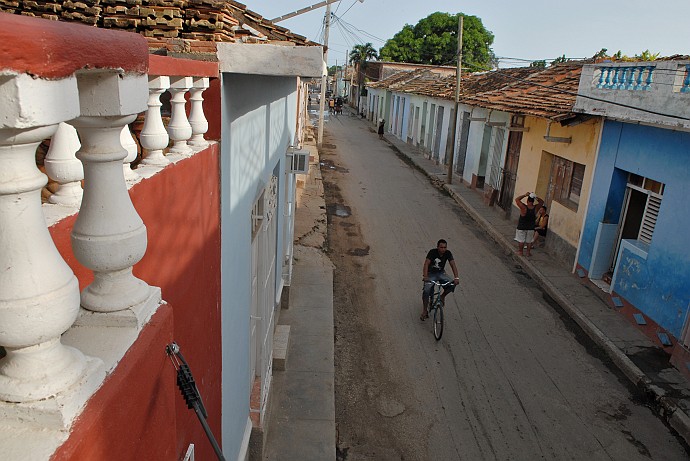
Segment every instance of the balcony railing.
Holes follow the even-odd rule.
[[[209,146],[204,136],[209,127],[203,108],[203,93],[218,74],[218,64],[148,55],[147,41],[140,35],[14,15],[0,14],[0,157],[0,345],[6,352],[0,363],[0,417],[64,431],[114,365],[80,352],[78,341],[69,341],[74,347],[64,346],[61,337],[76,324],[84,326],[123,325],[141,329],[161,301],[160,290],[133,276],[132,267],[143,258],[148,242],[147,230],[132,203],[127,189],[135,182],[157,173],[172,161],[178,161]],[[81,291],[76,277],[59,252],[46,226],[78,212],[71,236],[72,250],[79,263],[93,272],[93,281]],[[49,180],[36,165],[36,149],[46,138],[51,140],[44,164],[47,175],[57,184],[46,205],[41,203],[42,190]],[[134,171],[129,164],[140,155],[130,127],[140,113],[146,113],[138,140],[144,154]],[[161,94],[170,92],[170,117],[167,127],[161,113]],[[189,118],[184,108],[188,93],[191,107]],[[175,143],[166,155],[169,142]]]
[[[648,90],[653,82],[653,77],[655,66],[651,65],[634,65],[629,66],[604,66],[598,68],[599,77],[596,87],[602,89],[629,90]]]
[[[664,127],[686,129],[690,128],[690,112],[688,104],[690,95],[690,62],[686,60],[665,60],[649,62],[627,63],[602,63],[584,65],[574,111],[637,123],[641,122]]]

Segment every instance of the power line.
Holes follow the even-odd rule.
[[[342,17],[336,17],[336,20],[343,23],[346,26],[351,29],[354,29],[368,37],[381,42],[384,43],[388,40],[386,40],[376,36],[356,27],[353,25],[343,20]]]
[[[351,6],[344,12],[342,16],[343,16],[356,4],[358,0],[354,0]]]

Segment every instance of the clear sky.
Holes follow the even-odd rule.
[[[605,47],[610,54],[620,50],[625,54],[632,56],[646,50],[666,56],[677,54],[690,54],[690,0],[628,0],[622,1],[588,0],[373,0],[343,0],[330,6],[336,17],[330,30],[328,65],[345,62],[347,52],[355,44],[370,42],[377,50],[406,24],[414,25],[421,19],[436,11],[455,13],[459,12],[480,17],[485,27],[496,36],[492,47],[501,67],[527,65],[534,60],[551,60],[564,54],[572,59],[590,57]],[[323,23],[325,7],[279,23],[283,26],[313,41],[323,43]],[[269,19],[318,3],[320,0],[243,0],[248,8]]]

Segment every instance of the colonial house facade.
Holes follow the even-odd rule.
[[[493,153],[497,162],[492,161],[489,168],[490,180],[487,186],[495,191],[499,206],[510,216],[515,216],[517,211],[512,198],[527,191],[532,192],[543,198],[549,214],[549,237],[546,242],[551,252],[569,266],[573,266],[586,209],[601,126],[601,118],[574,113],[573,109],[583,63],[575,62],[555,65],[522,78],[516,78],[499,90],[478,93],[464,98],[463,103],[481,107],[492,112],[497,111],[509,117],[504,126],[509,135],[502,149],[506,154]],[[481,149],[480,159],[486,155]]]
[[[669,59],[653,62],[625,63],[603,63],[585,66],[579,88],[575,111],[604,118],[592,186],[587,206],[577,260],[579,270],[613,297],[622,311],[638,324],[645,325],[650,336],[666,347],[674,346],[673,354],[683,365],[678,368],[685,371],[690,343],[690,285],[687,280],[690,269],[690,253],[685,238],[689,222],[690,208],[687,198],[690,173],[690,76],[690,61]],[[671,335],[669,342],[659,333]]]
[[[289,33],[266,22],[240,4],[225,4],[227,18],[244,26],[224,43],[191,39],[172,40],[15,14],[0,13],[0,99],[3,109],[0,115],[0,259],[3,269],[0,290],[0,444],[6,459],[214,459],[216,448],[229,460],[248,460],[251,442],[258,460],[271,385],[272,337],[282,292],[289,285],[296,178],[295,162],[305,127],[307,91],[304,78],[320,77],[324,71],[323,49]],[[202,397],[208,428],[218,441],[215,448],[178,387],[180,356],[188,363],[196,386]]]

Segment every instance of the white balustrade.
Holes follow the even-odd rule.
[[[123,129],[136,118],[136,114],[146,109],[148,88],[146,76],[120,76],[116,73],[79,75],[81,116],[73,122],[81,138],[82,146],[76,156],[84,163],[85,185],[81,209],[72,232],[72,244],[74,253],[79,262],[94,272],[94,281],[84,289],[81,295],[81,305],[86,309],[98,312],[114,312],[135,307],[145,302],[149,296],[150,288],[145,282],[133,276],[132,268],[144,255],[147,244],[146,228],[131,202],[124,179],[122,164],[127,152],[121,145],[120,136]]]
[[[145,119],[143,128],[140,134],[140,142],[142,147],[148,151],[140,163],[147,165],[164,166],[170,164],[170,161],[164,156],[163,151],[169,144],[169,136],[162,119],[160,109],[162,105],[160,101],[160,95],[170,88],[170,79],[166,76],[158,76],[156,77],[149,77],[149,89],[148,108]]]
[[[189,122],[192,128],[192,136],[188,143],[193,149],[198,151],[205,148],[210,144],[204,139],[204,135],[208,130],[208,123],[204,114],[202,93],[209,87],[209,78],[194,78],[192,86],[190,90],[190,97],[191,107],[190,111]]]
[[[128,125],[123,127],[120,134],[120,140],[122,147],[126,150],[127,154],[123,161],[123,171],[125,180],[136,180],[139,176],[131,167],[130,163],[136,159],[138,152],[137,145],[133,138]]]
[[[55,133],[59,122],[71,119],[78,114],[77,87],[75,78],[47,81],[22,74],[14,77],[0,77],[0,95],[4,101],[3,114],[0,120],[0,265],[2,272],[0,279],[0,343],[8,354],[0,360],[0,400],[11,402],[30,402],[54,396],[80,381],[86,373],[87,363],[82,353],[61,343],[61,336],[73,323],[79,313],[79,286],[76,278],[57,250],[47,229],[41,206],[41,189],[47,182],[46,176],[38,170],[35,161],[36,148],[42,141]]]
[[[58,125],[57,130],[51,139],[51,143],[44,161],[45,168],[48,176],[59,184],[57,191],[47,199],[50,203],[68,206],[79,206],[83,193],[81,181],[84,177],[82,163],[77,159],[75,154],[81,145],[76,131],[73,126],[63,122]]]
[[[192,77],[171,77],[169,91],[172,95],[171,100],[171,117],[167,129],[169,136],[174,142],[169,152],[178,154],[189,155],[193,153],[192,149],[188,146],[187,141],[192,135],[192,128],[187,117],[185,107],[185,94],[192,87],[193,83]]]

